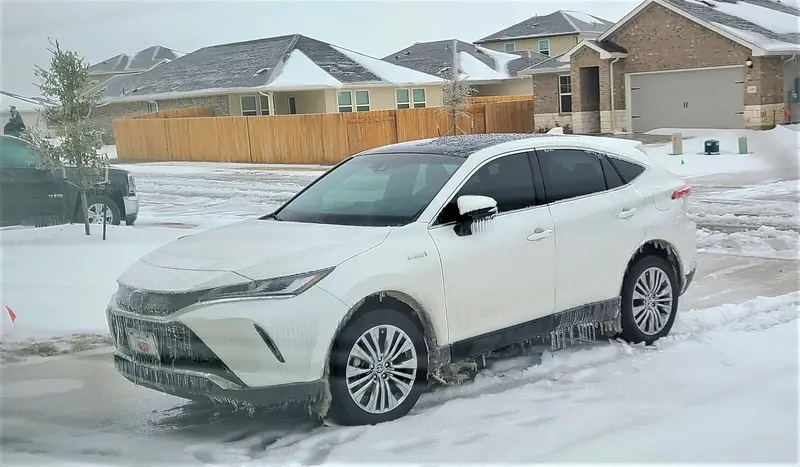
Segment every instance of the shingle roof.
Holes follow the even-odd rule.
[[[136,72],[148,70],[159,63],[165,60],[173,60],[182,55],[171,49],[161,46],[152,46],[133,54],[122,53],[98,63],[89,66],[89,74]]]
[[[441,76],[449,73],[453,66],[454,55],[453,50],[454,44],[458,52],[466,52],[490,68],[495,70],[495,60],[488,54],[480,50],[474,45],[463,41],[450,39],[430,42],[420,42],[384,57],[383,60],[392,63],[430,74]]]
[[[537,63],[532,66],[523,69],[518,72],[521,76],[536,74],[541,74],[554,73],[562,71],[570,72],[570,63],[562,63],[559,59],[565,54],[562,54],[554,57],[551,57],[547,60]]]
[[[697,0],[662,0],[665,2],[703,21],[722,26],[724,30],[737,36],[747,36],[740,39],[762,46],[761,42],[779,42],[793,44],[800,44],[800,10],[771,0],[741,0],[737,2],[730,0],[708,0],[704,2]],[[780,14],[798,17],[790,33],[786,28],[778,30],[779,23],[766,16],[758,15],[752,7],[759,7],[768,9]]]
[[[516,77],[518,71],[550,57],[534,52],[521,51],[509,53],[499,52],[458,40],[453,39],[439,41],[416,43],[411,46],[386,56],[383,60],[426,73],[441,76],[449,76],[453,67],[454,47],[459,54],[467,54],[476,60],[468,60],[461,55],[460,63],[460,72],[475,81],[505,79]],[[486,67],[484,71],[476,70],[481,64]]]
[[[283,85],[287,79],[282,74],[286,65],[294,59],[293,74],[297,75],[303,86],[310,86],[308,75],[315,76],[324,75],[327,79],[317,84],[323,87],[331,87],[331,83],[350,84],[381,84],[393,82],[379,76],[405,71],[405,75],[429,83],[437,81],[437,77],[424,75],[387,64],[377,59],[344,49],[298,34],[205,47],[144,73],[116,76],[96,87],[104,100],[131,99],[136,96],[164,95],[267,88],[268,84],[280,77]],[[380,66],[368,67],[368,63],[376,63]],[[305,74],[303,67],[312,67]]]
[[[559,10],[550,14],[541,16],[534,16],[474,42],[478,44],[489,42],[534,37],[539,37],[566,34],[582,33],[599,34],[612,26],[613,22],[581,12],[573,11]]]

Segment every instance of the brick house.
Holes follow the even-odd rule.
[[[158,111],[210,105],[215,116],[243,116],[354,112],[440,106],[442,78],[414,70],[298,34],[249,41],[205,47],[138,74],[113,76],[93,89],[101,94],[101,104],[93,114],[94,125],[103,132],[104,142],[113,143],[113,119]]]
[[[800,10],[772,0],[646,0],[621,20],[593,40],[583,40],[565,53],[519,72],[533,77],[537,125],[548,126],[570,124],[576,133],[644,132],[657,128],[761,128],[785,122],[784,109],[799,113],[797,97],[800,69],[795,55],[800,51]]]

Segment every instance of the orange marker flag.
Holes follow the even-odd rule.
[[[5,307],[13,325],[15,325],[15,321],[17,317],[16,313],[8,306],[6,305]]]

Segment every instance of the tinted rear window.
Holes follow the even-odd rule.
[[[613,158],[609,158],[613,165],[615,166],[626,184],[630,182],[637,177],[644,171],[644,167],[637,164],[626,161],[619,159]]]

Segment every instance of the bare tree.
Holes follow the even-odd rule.
[[[61,134],[61,144],[55,144],[36,130],[28,131],[27,136],[31,143],[31,149],[42,161],[43,166],[52,169],[67,166],[73,167],[77,177],[86,235],[90,235],[89,221],[86,191],[103,182],[107,172],[108,162],[107,154],[99,152],[103,145],[101,133],[92,126],[90,117],[93,110],[99,103],[99,94],[89,91],[94,84],[88,72],[88,63],[75,52],[62,49],[57,40],[49,40],[52,46],[49,50],[52,55],[48,70],[36,65],[34,73],[40,80],[38,87],[44,99],[42,113],[49,126],[59,129]]]
[[[447,79],[442,86],[442,102],[441,111],[447,114],[451,117],[452,121],[451,127],[446,134],[451,132],[454,136],[460,130],[457,125],[458,118],[464,116],[470,116],[469,110],[470,104],[465,100],[475,92],[475,89],[469,86],[465,79],[461,77],[459,54],[457,48],[457,42],[455,39],[452,44],[453,60],[453,64],[451,69],[447,73]]]

